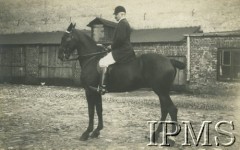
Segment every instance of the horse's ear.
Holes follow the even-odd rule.
[[[73,27],[73,24],[72,23],[68,26],[67,31],[67,32],[71,32]]]
[[[75,22],[73,25],[73,28],[75,28],[76,24]]]

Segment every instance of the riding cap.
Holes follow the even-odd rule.
[[[113,14],[116,15],[120,12],[125,12],[126,14],[126,9],[122,6],[117,6],[115,9]]]

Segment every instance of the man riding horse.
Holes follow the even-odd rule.
[[[107,68],[108,66],[117,62],[118,63],[125,63],[129,62],[134,59],[136,57],[131,44],[130,41],[131,28],[126,18],[126,9],[122,6],[117,6],[114,11],[115,18],[118,23],[114,33],[112,45],[110,45],[109,44],[108,49],[111,49],[111,52],[109,53],[99,61],[99,66],[101,67],[102,73],[99,87],[98,88],[98,92],[103,95],[104,94],[107,92],[106,87],[106,82]]]
[[[184,69],[186,65],[178,60],[170,59],[162,55],[154,53],[143,54],[136,58],[130,42],[130,37],[131,29],[125,17],[126,11],[121,5],[115,8],[114,14],[117,21],[119,22],[115,32],[112,45],[108,47],[113,50],[104,57],[102,55],[107,53],[102,48],[98,47],[96,42],[90,37],[80,30],[74,28],[76,27],[71,23],[64,34],[63,34],[58,54],[58,59],[65,61],[69,61],[70,56],[77,49],[78,58],[81,68],[81,82],[84,89],[88,106],[88,111],[89,121],[87,129],[81,135],[80,140],[86,140],[90,137],[95,138],[99,136],[100,132],[103,128],[102,105],[102,94],[106,93],[106,88],[110,92],[124,92],[136,90],[140,88],[151,88],[159,98],[161,105],[161,114],[160,121],[165,121],[168,114],[170,115],[172,121],[178,122],[177,116],[178,110],[171,99],[170,94],[170,90],[178,69]],[[152,135],[153,141],[157,141],[159,134],[162,130],[162,124],[161,123]],[[98,124],[95,130],[94,127],[94,119],[95,109],[98,116]],[[116,63],[109,68],[108,83],[106,87],[106,73],[108,65]],[[102,72],[102,80],[100,81],[100,75],[97,68],[98,65],[104,68]],[[172,131],[175,133],[177,126],[172,125]],[[97,93],[95,89],[99,84],[99,89]]]

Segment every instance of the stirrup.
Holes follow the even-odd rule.
[[[99,85],[97,89],[97,92],[102,95],[103,95],[108,92],[105,87]]]
[[[97,87],[89,86],[89,90],[90,89],[93,91],[97,92],[102,95],[106,94],[104,93],[108,93],[108,92],[104,87],[100,86]]]

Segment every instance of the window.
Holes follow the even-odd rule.
[[[92,31],[93,29],[92,33],[93,31],[93,38],[96,42],[100,42],[104,40],[103,37],[104,39],[104,29],[103,25],[94,25]]]
[[[239,80],[240,82],[240,49],[220,49],[218,52],[218,78],[219,80],[230,81],[234,81]]]
[[[230,66],[231,64],[231,55],[230,51],[223,51],[222,60],[223,58],[223,63],[222,64],[226,66]]]

